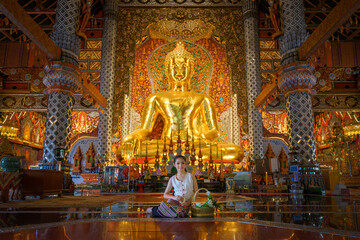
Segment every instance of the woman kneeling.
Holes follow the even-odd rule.
[[[186,159],[183,155],[179,155],[174,157],[174,164],[177,170],[177,174],[170,178],[163,196],[166,199],[168,199],[167,202],[161,202],[160,206],[149,208],[147,210],[147,215],[150,217],[183,217],[187,215],[194,194],[198,189],[197,181],[193,175],[185,171],[186,163]],[[174,195],[170,194],[173,187],[174,189]]]

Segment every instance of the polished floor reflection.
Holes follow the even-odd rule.
[[[7,204],[0,204],[0,239],[159,239],[356,239],[360,237],[359,226],[359,211],[360,199],[356,197],[340,198],[342,197],[290,195],[236,195],[214,194],[222,208],[217,210],[213,219],[188,218],[184,219],[147,219],[145,213],[147,207],[156,205],[163,199],[160,194],[120,194],[91,197],[68,197],[40,200],[11,202]],[[200,196],[199,201],[206,196]]]
[[[293,240],[302,239],[329,239],[333,240],[358,239],[354,237],[325,233],[268,226],[253,224],[234,222],[208,222],[178,221],[174,220],[170,221],[141,221],[131,222],[127,221],[107,222],[98,222],[71,224],[53,227],[29,230],[24,230],[13,233],[5,233],[0,235],[2,240],[11,239],[53,239],[65,239],[87,239],[124,239],[128,240],[137,239],[157,239],[155,240],[168,239],[186,240],[193,239],[247,239],[271,240],[280,239],[289,239]]]

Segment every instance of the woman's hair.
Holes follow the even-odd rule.
[[[181,155],[178,155],[174,157],[174,165],[176,163],[177,159],[178,159],[182,158],[185,162],[186,164],[186,160],[185,156]]]

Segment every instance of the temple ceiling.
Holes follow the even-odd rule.
[[[202,7],[206,8],[221,7],[241,7],[241,0],[173,0],[169,1],[161,0],[119,0],[120,7],[144,8],[145,7]],[[27,12],[43,29],[49,35],[53,30],[53,26],[55,22],[55,16],[56,0],[18,0],[18,2]],[[311,34],[316,27],[320,24],[337,4],[341,0],[304,0],[306,21],[308,30]],[[360,40],[360,10],[356,11],[346,24],[335,33],[333,35],[334,40]],[[5,15],[0,14],[0,41],[9,41],[16,42],[30,41],[22,32],[18,30],[16,26],[7,19]],[[92,9],[92,16],[96,15],[100,10],[101,12],[105,0],[93,0]],[[268,15],[268,4],[266,0],[260,0],[260,11],[264,12]]]
[[[189,29],[197,24],[202,29],[212,29],[202,24],[211,24],[215,28],[206,32],[199,31],[200,36],[212,34],[212,39],[226,49],[227,62],[232,64],[230,72],[236,82],[232,82],[232,91],[241,90],[241,75],[237,74],[243,68],[242,64],[236,64],[236,54],[229,54],[229,51],[239,52],[243,45],[235,45],[236,37],[241,38],[242,34],[235,34],[235,39],[226,39],[226,36],[234,36],[233,32],[237,30],[237,23],[226,21],[220,22],[216,20],[212,21],[207,12],[200,19],[194,10],[190,18],[186,12],[190,9],[201,9],[215,12],[222,9],[228,11],[241,9],[241,1],[235,0],[173,0],[169,1],[155,0],[119,0],[119,7],[140,13],[135,20],[128,20],[137,22],[142,18],[141,12],[153,10],[154,16],[145,17],[145,26],[135,33],[136,42],[134,46],[125,44],[121,47],[126,49],[119,49],[119,54],[123,50],[128,55],[130,47],[136,49],[149,39],[156,38],[150,34],[162,34],[163,40],[172,36],[173,29],[169,26],[176,26],[177,23],[187,19],[188,26],[182,25],[183,29]],[[2,96],[0,101],[1,107],[11,111],[15,109],[45,111],[47,104],[43,93],[44,87],[41,80],[43,66],[46,61],[39,55],[35,55],[34,68],[25,67],[17,70],[14,75],[14,69],[1,69],[1,77],[11,85],[21,88],[21,96]],[[92,37],[82,44],[82,49],[79,57],[80,61],[80,67],[93,84],[99,86],[100,81],[102,33],[102,18],[101,14],[104,2],[103,0],[94,0],[91,9],[91,17],[85,31]],[[260,0],[260,50],[262,79],[265,83],[274,76],[279,66],[279,54],[277,41],[271,40],[272,29],[270,19],[265,16],[269,13],[267,0]],[[52,33],[55,20],[56,0],[19,0],[17,1],[43,30],[48,34]],[[304,0],[307,28],[310,34],[323,21],[340,0]],[[15,43],[32,43],[4,14],[0,13],[0,40],[2,44]],[[330,37],[330,41],[360,40],[360,13],[358,9],[344,25]],[[360,100],[350,97],[346,94],[337,101],[337,97],[320,96],[316,99],[314,109],[328,109],[330,104],[341,109],[348,109]],[[80,97],[76,110],[94,110],[90,103]],[[156,33],[149,31],[151,24],[161,24],[167,30]],[[129,89],[128,83],[119,83],[119,93],[117,97],[127,91],[122,89]],[[281,97],[273,103],[273,109],[284,109]],[[118,72],[133,66],[128,62],[118,66]],[[328,84],[327,79],[320,79],[319,83],[325,85],[318,88],[324,90]],[[118,30],[129,31],[128,26],[124,26]],[[124,70],[122,75],[129,78],[130,74]],[[239,96],[239,105],[245,105],[241,101]],[[231,45],[236,47],[236,50],[231,50]],[[168,17],[166,12],[173,12]],[[231,19],[230,15],[222,17]],[[186,30],[182,35],[186,36]],[[157,39],[162,38],[157,35]],[[244,110],[239,109],[239,113]],[[244,90],[241,94],[245,94]]]

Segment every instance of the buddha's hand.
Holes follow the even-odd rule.
[[[213,141],[217,139],[219,136],[219,131],[215,129],[212,129],[212,130],[202,133],[201,136],[202,138],[209,141]]]
[[[121,154],[124,159],[130,159],[136,155],[138,155],[140,151],[140,142],[146,139],[147,137],[150,133],[150,131],[146,129],[139,129],[141,130],[137,130],[130,134],[125,137],[122,143],[122,147]]]

